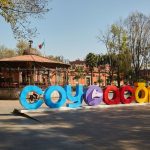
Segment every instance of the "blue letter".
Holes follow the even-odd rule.
[[[83,86],[81,85],[77,85],[76,88],[76,95],[74,96],[72,96],[71,86],[70,85],[66,85],[65,88],[67,96],[67,100],[68,99],[74,103],[67,104],[67,107],[72,108],[76,108],[81,106],[82,102],[83,90]]]
[[[34,99],[36,100],[31,103],[28,102],[27,97],[30,91],[31,92],[35,92],[39,95],[43,94],[42,89],[36,86],[30,85],[28,86],[27,86],[24,88],[23,89],[20,94],[20,98],[19,96],[20,100],[20,102],[23,107],[27,109],[36,109],[40,107],[42,105],[43,101],[42,99],[36,99],[37,97]]]
[[[44,97],[45,104],[51,108],[59,108],[64,105],[64,104],[66,101],[66,93],[64,89],[60,86],[50,86],[45,90]],[[53,103],[51,98],[51,94],[55,91],[58,91],[60,96],[60,98],[57,103]]]

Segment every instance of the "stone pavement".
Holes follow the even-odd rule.
[[[105,109],[96,108],[80,110],[60,111],[49,112],[33,113],[28,113],[26,114],[40,121],[40,123],[32,119],[20,116],[16,116],[11,113],[14,108],[22,108],[17,100],[8,101],[10,100],[0,100],[0,150],[71,150],[124,150],[150,150],[150,105],[142,106],[122,107],[118,108],[103,108]]]

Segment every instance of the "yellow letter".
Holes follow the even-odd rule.
[[[150,87],[146,88],[148,89],[148,95],[149,99],[148,97],[148,102],[150,102]]]
[[[147,84],[143,83],[137,83],[133,85],[137,86],[135,90],[135,98],[136,102],[141,103],[148,102],[148,89],[144,86]]]

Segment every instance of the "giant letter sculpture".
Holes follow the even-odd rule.
[[[35,92],[39,95],[42,95],[43,93],[42,89],[36,86],[30,85],[28,86],[27,86],[24,88],[23,89],[21,93],[20,92],[20,96],[19,99],[20,97],[20,102],[23,107],[27,109],[36,109],[40,107],[43,103],[43,100],[41,99],[37,99],[34,101],[32,102],[34,103],[29,103],[27,99],[28,94],[31,92]]]
[[[66,100],[66,93],[64,89],[60,86],[50,86],[45,90],[44,97],[45,104],[51,108],[59,108],[65,104]],[[51,95],[54,91],[58,91],[60,96],[59,100],[55,103],[53,101],[52,103]]]
[[[68,102],[67,107],[72,108],[76,108],[81,106],[82,104],[83,89],[83,86],[81,85],[76,85],[76,95],[74,96],[72,96],[71,86],[70,85],[66,85],[65,88],[68,101],[69,100],[74,103],[69,103]]]

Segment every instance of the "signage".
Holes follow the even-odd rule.
[[[136,87],[132,87],[127,85],[120,88],[120,89],[115,86],[109,85],[111,86],[108,86],[104,89],[95,85],[91,85],[86,89],[83,88],[83,85],[77,85],[76,88],[75,95],[72,95],[72,89],[70,85],[66,85],[64,88],[58,85],[50,86],[44,91],[39,87],[37,86],[31,85],[27,86],[21,91],[20,96],[20,102],[22,106],[26,109],[38,109],[44,102],[48,107],[53,108],[59,108],[65,105],[70,108],[77,108],[82,106],[82,101],[84,100],[87,105],[92,106],[99,105],[103,102],[108,105],[113,105],[121,103],[126,104],[132,103],[134,101],[138,103],[141,103],[148,102],[148,98],[150,101],[150,87],[146,88],[144,83],[138,83],[134,85]],[[53,94],[56,90],[59,94],[59,98],[57,102],[53,102],[52,97],[52,92]],[[31,100],[29,102],[28,98],[29,99]]]

